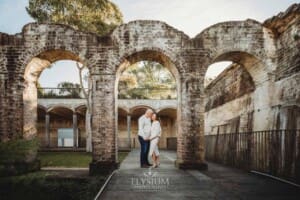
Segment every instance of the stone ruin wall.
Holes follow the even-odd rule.
[[[298,7],[292,7],[286,11],[265,21],[264,25],[273,31],[276,42],[276,55],[273,59],[277,61],[277,65],[276,69],[268,74],[269,78],[267,84],[270,91],[268,99],[266,99],[267,92],[265,88],[261,90],[256,88],[252,91],[247,89],[249,85],[247,81],[241,81],[237,80],[233,83],[232,80],[235,75],[235,71],[227,70],[218,76],[215,81],[206,88],[206,93],[205,134],[217,134],[218,129],[220,133],[236,132],[237,130],[241,132],[250,131],[256,131],[278,129],[300,129],[300,36],[300,23],[299,16],[295,15],[300,11]],[[240,91],[232,90],[231,85],[238,85],[238,88],[244,88],[242,95]],[[221,91],[221,94],[216,93],[216,91]],[[227,85],[228,81],[232,84]],[[264,105],[262,102],[268,102]],[[243,72],[246,74],[249,72]]]
[[[252,20],[225,22],[217,24],[207,28],[194,38],[190,38],[182,32],[177,30],[162,22],[156,21],[134,21],[117,27],[111,34],[101,37],[94,34],[77,31],[65,25],[32,23],[24,26],[22,33],[14,35],[0,34],[0,141],[4,142],[20,136],[29,139],[36,137],[36,117],[37,101],[35,83],[41,71],[57,60],[68,59],[82,62],[89,67],[92,83],[92,98],[93,162],[92,171],[117,165],[116,129],[116,85],[119,73],[131,63],[143,60],[150,60],[159,62],[165,66],[175,75],[179,97],[177,114],[178,120],[178,131],[177,166],[184,168],[205,168],[204,159],[204,126],[205,122],[204,89],[204,76],[209,65],[219,61],[231,61],[244,66],[253,79],[255,90],[251,95],[254,113],[253,118],[253,130],[268,129],[274,122],[273,110],[277,109],[279,113],[285,113],[284,109],[289,106],[299,107],[299,42],[300,4],[294,4],[286,12],[272,18],[263,23]],[[221,106],[223,107],[234,101],[229,101]],[[237,99],[240,101],[245,95]]]

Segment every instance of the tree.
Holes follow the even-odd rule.
[[[97,33],[101,35],[105,34],[109,32],[118,25],[122,23],[123,19],[122,15],[119,9],[115,4],[108,0],[29,0],[29,4],[26,8],[29,15],[39,23],[59,23],[69,25],[78,30],[93,32]]]
[[[89,74],[85,74],[83,70],[88,69],[85,66],[77,62],[76,64],[79,74],[80,82],[80,86],[81,84],[83,94],[86,100],[87,111],[86,112],[86,116],[85,120],[86,120],[85,126],[86,130],[86,151],[88,152],[92,152],[92,124],[91,126],[92,118],[92,114],[91,95],[91,81],[89,77]],[[88,81],[88,86],[87,90],[84,89],[84,80]]]
[[[44,94],[44,92],[39,82],[37,80],[36,85],[37,89],[37,93],[38,97],[42,97]]]
[[[57,86],[59,89],[59,95],[68,96],[72,97],[73,98],[79,98],[81,93],[84,89],[82,88],[80,84],[78,84],[70,82],[62,82],[57,85]]]
[[[176,88],[176,84],[175,80],[173,76],[168,69],[167,69],[162,65],[156,62],[148,61],[143,61],[134,64],[127,68],[123,73],[120,78],[119,83],[119,98],[131,98],[146,99],[169,98],[176,96],[174,93],[174,88]]]

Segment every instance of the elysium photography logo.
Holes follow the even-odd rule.
[[[169,177],[165,177],[159,176],[158,172],[156,172],[152,171],[152,168],[149,168],[148,170],[144,172],[142,176],[134,177],[131,178],[131,185],[133,189],[135,189],[145,191],[156,191],[167,190],[170,184],[170,182]]]

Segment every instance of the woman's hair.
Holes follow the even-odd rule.
[[[156,120],[160,122],[161,124],[161,119],[158,115],[157,113],[153,112],[152,116],[153,115],[155,114],[156,116]]]

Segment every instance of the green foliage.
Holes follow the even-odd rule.
[[[105,181],[106,176],[102,176],[81,178],[75,179],[76,178],[70,179],[57,177],[53,177],[54,172],[37,172],[28,174],[25,175],[12,177],[0,178],[0,194],[1,200],[25,199],[38,200],[42,199],[45,200],[70,199],[71,200],[89,200],[94,198],[101,187]]]
[[[38,97],[43,96],[43,91],[41,86],[39,82],[38,81],[36,85],[37,89]]]
[[[119,163],[123,162],[123,160],[127,157],[128,153],[129,152],[118,152],[118,161]]]
[[[0,143],[0,164],[10,163],[19,162],[24,162],[28,157],[33,156],[35,155],[39,147],[39,142],[37,138],[35,138],[31,140],[20,139],[16,139],[5,142]]]
[[[23,199],[40,200],[40,199],[47,200],[67,199],[74,200],[89,200],[94,198],[101,187],[105,181],[107,177],[105,176],[87,177],[73,178],[69,178],[59,177],[62,175],[57,175],[56,172],[50,172],[40,171],[38,172],[25,174],[25,175],[0,178],[0,199],[3,200]],[[39,157],[44,164],[53,158],[53,164],[56,162],[57,166],[66,166],[62,163],[66,163],[73,159],[74,160],[78,159],[87,158],[84,162],[86,166],[86,164],[91,161],[91,155],[87,153],[79,152],[73,152],[75,153],[67,152],[51,152],[46,153],[40,153]],[[122,162],[129,152],[119,152],[119,162]],[[56,161],[59,156],[59,162]],[[61,160],[65,159],[66,161]]]
[[[57,87],[60,88],[59,93],[59,95],[70,96],[74,97],[75,98],[79,98],[80,96],[81,91],[81,87],[80,84],[68,82],[62,82],[58,84]]]
[[[176,98],[176,82],[172,74],[165,67],[160,64],[156,62],[143,61],[138,63],[134,64],[127,68],[125,72],[121,75],[119,83],[119,98],[146,99],[163,99]]]
[[[38,88],[38,97],[41,98],[82,98],[83,94],[82,88],[80,84],[69,82],[62,82],[57,85],[57,88]],[[40,90],[42,91],[39,91]]]
[[[26,8],[29,15],[38,22],[41,23],[49,22],[54,23],[59,23],[69,25],[76,29],[84,31],[88,31],[97,33],[101,35],[105,34],[109,32],[118,25],[122,23],[122,15],[119,9],[115,4],[108,0],[29,0],[29,4]]]
[[[40,152],[38,155],[39,160],[41,160],[41,166],[44,167],[88,167],[90,162],[92,161],[91,153],[81,152]]]
[[[92,161],[92,158],[91,153],[83,152],[41,152],[38,154],[38,158],[41,162],[41,166],[44,167],[88,167],[90,162]],[[119,152],[118,154],[119,162],[122,162],[124,159],[128,154],[127,152]]]

